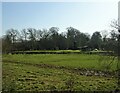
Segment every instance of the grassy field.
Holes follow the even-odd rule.
[[[81,50],[30,50],[28,51],[15,51],[18,52],[81,52]],[[98,50],[93,50],[91,51],[89,52],[106,52],[108,51]],[[111,52],[110,50],[109,52]]]
[[[8,61],[27,63],[36,64],[50,64],[60,66],[62,66],[74,68],[90,68],[94,69],[103,70],[102,64],[105,65],[106,61],[108,65],[110,63],[112,59],[111,58],[113,57],[103,56],[95,55],[79,54],[40,54],[36,55],[38,54],[33,54],[29,55],[29,54],[27,55],[17,54],[15,55],[5,55],[3,56],[3,60]],[[117,69],[116,67],[117,63],[117,59],[116,59],[112,62],[111,67],[110,71],[111,70],[115,70]]]
[[[43,91],[50,90],[73,90],[92,91],[97,91],[101,90],[102,91],[115,90],[117,86],[117,78],[109,76],[102,76],[94,75],[97,73],[95,72],[94,71],[95,74],[89,75],[88,74],[90,70],[106,70],[104,67],[109,61],[110,63],[112,59],[111,58],[113,57],[95,55],[81,54],[35,54],[27,55],[17,54],[15,55],[3,55],[3,90],[10,91],[38,91],[45,90]],[[114,59],[116,60],[112,62],[111,67],[112,68],[106,69],[109,71],[114,71],[118,68],[116,68],[117,63],[117,59]]]

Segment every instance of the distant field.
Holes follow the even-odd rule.
[[[28,90],[28,91],[55,90],[73,90],[92,91],[100,91],[98,90],[105,91],[111,91],[116,89],[117,87],[117,78],[109,76],[104,76],[90,75],[86,75],[90,72],[87,72],[92,69],[99,70],[106,70],[102,67],[105,66],[106,62],[110,62],[112,57],[95,55],[83,54],[28,54],[30,55],[24,54],[15,54],[13,55],[3,55],[3,90],[13,91],[23,91]],[[113,71],[117,69],[116,67],[117,63],[117,59],[116,58],[114,62],[113,60],[110,70],[109,68],[109,71]],[[82,71],[81,68],[86,69],[88,69],[86,71]],[[81,70],[76,70],[76,69],[80,69]],[[85,74],[81,74],[81,72],[83,73]],[[104,60],[106,59],[107,61]]]
[[[14,55],[5,55],[3,56],[3,60],[8,61],[28,63],[37,64],[50,64],[54,65],[65,66],[75,68],[89,68],[101,70],[104,68],[100,66],[104,63],[106,63],[104,62],[100,62],[102,61],[106,61],[108,63],[110,63],[112,59],[110,57],[106,56],[93,55],[83,54],[59,54],[61,55],[57,54],[43,54],[35,55],[37,54],[27,55],[18,54]],[[112,62],[111,66],[112,65],[110,70],[114,70],[118,69],[116,67],[117,63],[117,59],[116,59]]]
[[[80,52],[80,50],[31,50],[33,51],[29,50],[31,51],[24,51],[27,52]],[[17,51],[20,52],[24,52],[22,51]]]
[[[15,51],[11,53],[14,54],[68,54],[72,53],[76,54],[80,54],[82,52],[79,50],[32,50],[28,51]]]

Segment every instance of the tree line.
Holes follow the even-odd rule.
[[[71,27],[66,28],[66,32],[63,32],[59,33],[59,28],[57,27],[52,27],[49,29],[38,29],[32,28],[24,29],[20,31],[17,30],[12,28],[13,29],[8,29],[6,33],[2,38],[2,50],[5,54],[6,52],[19,51],[36,50],[66,50],[71,49],[73,50],[80,49],[83,47],[87,46],[88,48],[88,50],[92,50],[96,49],[108,51],[117,51],[118,35],[113,29],[110,33],[106,33],[106,31],[101,32],[97,31],[92,34],[92,36],[91,37],[88,33],[84,33],[75,28]],[[110,35],[108,38],[107,35],[110,34]]]

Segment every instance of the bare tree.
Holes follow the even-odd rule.
[[[113,22],[112,20],[110,26],[115,29],[117,29],[120,34],[120,25],[118,21],[114,19]]]
[[[15,43],[18,37],[19,32],[17,30],[13,29],[10,29],[7,31],[7,35],[9,35],[12,41],[12,43]]]
[[[23,29],[21,32],[21,33],[23,40],[27,41],[27,39],[28,33],[26,29]]]
[[[43,37],[43,33],[41,29],[37,30],[37,37],[36,35],[37,39],[37,40],[41,41],[39,40]]]
[[[111,50],[112,52],[113,50],[112,54],[113,53],[112,57],[111,54],[108,56],[100,55],[99,64],[101,64],[101,67],[106,71],[107,71],[111,68],[113,63],[117,61],[115,61],[118,57],[118,61],[119,61],[120,53],[120,48],[119,50],[120,46],[120,29],[119,31],[120,24],[119,26],[118,21],[115,20],[111,21],[110,27],[111,26],[113,30],[111,30],[110,35],[110,41],[109,39],[106,43],[108,44],[107,48]],[[106,31],[102,31],[103,32],[101,32],[104,39],[105,37],[106,39],[107,35]],[[117,70],[119,70],[120,66],[120,62],[117,62]],[[120,72],[119,75],[120,77]]]

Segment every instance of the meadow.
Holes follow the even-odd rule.
[[[56,91],[54,90],[61,91],[66,91],[70,90],[77,91],[114,91],[117,87],[117,79],[115,75],[113,74],[117,69],[117,57],[111,64],[112,58],[112,56],[105,56],[93,54],[92,55],[88,54],[16,54],[12,55],[10,54],[6,54],[8,55],[3,55],[3,91]],[[108,63],[111,63],[109,67],[110,68],[106,68]]]

